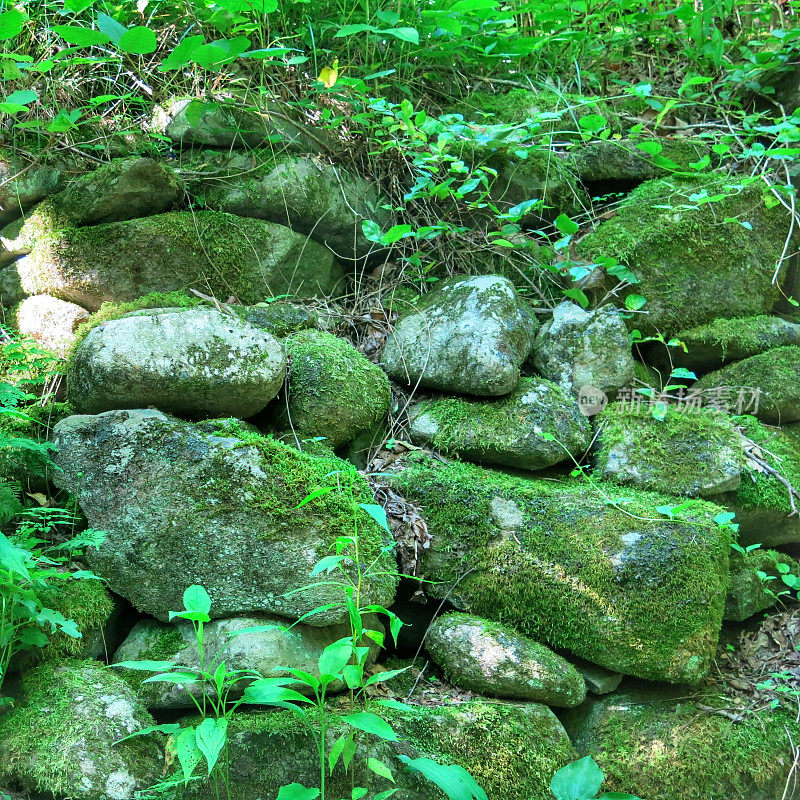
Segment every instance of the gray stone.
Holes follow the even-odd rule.
[[[778,594],[790,591],[780,578],[781,574],[800,576],[800,566],[797,561],[788,555],[771,550],[763,550],[759,548],[745,553],[734,552],[731,556],[731,580],[726,599],[724,619],[731,621],[743,621],[758,613],[774,606],[778,601]]]
[[[209,434],[155,410],[111,411],[97,416],[71,416],[57,423],[54,433],[59,470],[53,480],[76,497],[91,527],[108,532],[98,550],[88,550],[85,558],[94,572],[107,580],[111,590],[131,601],[136,608],[166,622],[170,611],[181,610],[183,591],[192,584],[204,585],[212,599],[212,618],[261,612],[296,618],[325,604],[343,602],[340,588],[326,584],[299,591],[313,582],[309,574],[339,536],[353,531],[353,502],[374,502],[367,482],[342,460],[307,455],[279,442],[243,431],[240,436]],[[393,555],[387,550],[387,535],[365,513],[359,524],[361,558],[382,574],[364,581],[361,603],[391,605],[396,584]],[[352,492],[343,495],[335,491],[298,509],[294,508],[313,490],[328,483],[331,473],[351,475]],[[340,605],[309,617],[305,623],[320,626],[343,621],[347,614]]]
[[[14,263],[26,294],[51,294],[94,311],[105,301],[120,302],[132,301],[150,292],[169,292],[195,288],[223,299],[233,296],[243,303],[258,303],[268,297],[289,294],[305,297],[328,293],[342,277],[341,269],[328,249],[281,225],[217,212],[203,211],[195,212],[171,212],[132,220],[57,231],[37,241],[31,252]]]
[[[518,383],[521,365],[530,352],[538,325],[529,307],[518,295],[510,280],[496,275],[451,278],[423,297],[414,308],[402,316],[390,336],[383,353],[383,366],[391,377],[400,382],[414,386],[419,385],[444,391],[485,396],[503,395],[511,392]]]
[[[249,324],[265,330],[277,338],[282,338],[302,330],[312,329],[331,330],[334,326],[334,321],[331,315],[323,309],[291,302],[280,302],[268,303],[267,302],[244,308],[243,318]]]
[[[284,342],[291,364],[286,384],[281,396],[274,405],[273,423],[278,430],[292,429],[300,438],[324,437],[326,446],[336,447],[352,439],[360,433],[377,425],[389,411],[391,396],[390,385],[385,373],[345,340],[323,331],[305,330],[287,337]]]
[[[564,301],[554,309],[552,320],[544,324],[537,334],[532,360],[534,367],[546,378],[557,383],[568,392],[577,393],[585,387],[594,387],[606,393],[631,384],[633,380],[635,367],[626,327],[617,310],[609,305],[589,312],[568,301]]]
[[[0,225],[4,225],[20,217],[23,212],[57,190],[64,179],[64,165],[49,164],[26,160],[5,150],[0,157]]]
[[[33,338],[42,347],[63,358],[69,354],[76,340],[75,332],[79,325],[89,318],[89,312],[75,304],[46,295],[39,295],[26,298],[14,311],[14,324],[20,334]]]
[[[154,309],[108,321],[91,330],[75,352],[68,376],[68,395],[78,412],[95,413],[116,409],[153,406],[169,412],[190,416],[227,416],[247,418],[261,411],[279,392],[286,372],[286,357],[282,344],[269,334],[242,321],[236,316],[208,307],[195,307],[186,309]]]
[[[29,294],[23,289],[19,273],[14,264],[0,268],[0,305],[7,308],[11,308],[24,300]]]
[[[595,695],[604,695],[616,691],[622,681],[624,676],[620,673],[611,671],[597,665],[581,660],[574,661],[573,664],[584,680],[588,691]]]
[[[586,695],[586,686],[582,677],[570,663],[543,645],[519,634],[511,628],[473,615],[451,612],[436,619],[430,626],[425,641],[429,653],[451,682],[460,687],[487,696],[539,702],[556,707],[572,707],[582,703]]]
[[[319,677],[318,660],[326,646],[351,635],[349,623],[319,627],[297,624],[289,628],[287,620],[265,615],[214,620],[204,626],[203,651],[206,666],[224,661],[228,670],[237,670],[269,677],[289,676],[276,668],[283,667],[302,670]],[[169,624],[147,619],[137,623],[113,656],[113,662],[148,660],[168,661],[179,666],[199,670],[201,665],[194,629],[188,622]],[[143,683],[148,674],[122,668],[119,673],[137,689],[138,694],[149,709],[196,708],[192,697],[200,700],[204,693],[200,683],[191,685],[162,682]],[[383,627],[375,614],[364,619],[366,629],[383,632]],[[228,696],[232,701],[240,697],[248,681],[242,681],[234,687]],[[344,690],[344,685],[337,681],[329,685],[327,693],[331,694]],[[377,645],[373,642],[366,666],[372,666],[377,655]],[[211,698],[217,696],[213,686],[205,685],[206,695]],[[297,689],[307,694],[311,689],[298,684]]]
[[[338,258],[348,260],[359,258],[384,248],[364,236],[361,225],[365,221],[372,221],[385,230],[391,223],[392,213],[382,206],[391,204],[376,185],[353,173],[310,156],[285,155],[276,157],[270,150],[266,156],[237,154],[226,159],[222,168],[226,172],[235,171],[231,178],[219,177],[219,167],[214,170],[207,187],[201,183],[193,187],[208,208],[282,224],[307,235],[330,248]],[[241,173],[246,171],[246,180],[242,180]]]
[[[598,424],[597,447],[594,463],[602,478],[659,492],[693,496],[709,496],[736,490],[740,483],[745,461],[742,441],[729,416],[717,411],[701,408],[690,411],[669,407],[662,420],[655,418],[648,407],[636,408],[620,402],[609,405],[596,419]]]
[[[409,410],[411,440],[417,444],[430,444],[438,450],[480,463],[499,464],[531,470],[541,469],[566,460],[571,456],[578,458],[588,449],[592,436],[590,424],[579,408],[576,399],[551,382],[537,378],[522,378],[512,393],[500,399],[478,400],[463,398],[443,398],[417,404]]]
[[[9,782],[33,793],[82,800],[133,800],[138,791],[149,788],[160,777],[164,756],[157,734],[118,741],[154,723],[127,683],[96,662],[74,662],[61,666],[43,665],[24,675],[22,685],[25,699],[0,718],[0,782]]]
[[[21,237],[21,232],[25,221],[24,217],[7,224],[0,231],[0,266],[5,266],[12,263],[22,256],[30,252],[30,247],[25,243]]]

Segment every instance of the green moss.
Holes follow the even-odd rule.
[[[691,507],[683,523],[663,519],[656,508],[678,504],[674,498],[601,483],[595,491],[581,481],[530,480],[460,463],[443,464],[411,453],[408,468],[391,480],[394,487],[421,505],[434,541],[423,559],[424,575],[435,582],[431,590],[443,594],[457,581],[451,599],[459,608],[509,624],[531,637],[571,651],[600,665],[650,679],[694,683],[706,674],[718,639],[728,579],[729,537],[711,522],[721,508],[699,501]],[[605,496],[619,498],[620,509],[607,504]],[[633,551],[626,550],[632,536],[637,545]]]
[[[732,577],[726,601],[725,620],[742,621],[776,604],[777,594],[788,591],[786,586],[780,579],[780,572],[778,565],[783,565],[794,575],[800,575],[800,565],[792,557],[774,550],[763,550],[759,548],[742,553],[734,551],[731,555],[731,571]],[[758,573],[763,573],[774,580],[762,579]]]
[[[691,356],[692,345],[719,349],[723,360],[730,358],[739,358],[757,354],[772,347],[796,343],[800,336],[797,334],[791,335],[791,341],[786,341],[785,337],[790,335],[785,330],[785,323],[779,318],[766,315],[760,315],[741,319],[716,319],[707,324],[679,332],[676,338],[687,341]]]
[[[168,628],[160,628],[154,631],[149,646],[144,648],[139,652],[137,660],[167,661],[172,659],[176,654],[187,646],[187,642],[177,627],[172,626]],[[131,688],[138,692],[144,680],[150,677],[149,673],[143,671],[128,669],[120,669],[117,673]]]

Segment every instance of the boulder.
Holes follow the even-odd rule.
[[[296,591],[313,583],[310,573],[340,535],[353,535],[355,503],[373,503],[373,495],[365,479],[343,460],[311,456],[279,442],[244,431],[235,437],[229,425],[222,435],[209,434],[155,410],[120,411],[91,416],[73,416],[59,422],[54,433],[59,470],[53,480],[75,496],[91,527],[108,533],[99,549],[87,551],[86,560],[95,573],[107,580],[109,587],[143,612],[166,622],[170,611],[181,609],[184,589],[196,583],[205,586],[212,600],[212,618],[262,612],[297,618],[325,604],[343,601],[339,587],[320,583],[304,592]],[[358,519],[360,557],[380,574],[365,577],[361,594],[363,604],[390,605],[395,591],[394,562],[383,531],[367,514]],[[305,619],[305,623],[320,626],[343,621],[347,613],[338,605]],[[296,509],[309,493],[338,479],[345,490],[331,492]]]
[[[445,597],[458,609],[508,624],[531,638],[571,652],[608,669],[653,680],[683,683],[699,682],[708,671],[717,645],[729,572],[729,533],[712,522],[721,508],[698,500],[678,521],[660,517],[657,507],[681,503],[670,497],[602,484],[595,490],[583,482],[527,479],[467,464],[441,462],[417,452],[406,457],[406,468],[389,480],[394,489],[419,506],[432,536],[430,548],[421,552],[420,572],[430,581],[425,590],[437,597]]]
[[[760,354],[772,349],[792,345],[800,345],[800,325],[774,316],[761,315],[742,319],[717,319],[707,324],[680,331],[674,336],[686,346],[686,350],[680,347],[672,347],[667,350],[662,346],[652,348],[648,353],[659,366],[670,364],[700,373],[718,369],[728,363]]]
[[[23,289],[19,273],[15,265],[11,265],[0,268],[0,306],[7,308],[11,308],[21,302],[26,298],[28,293]]]
[[[451,683],[481,695],[518,700],[533,701],[556,707],[573,707],[582,703],[586,695],[586,686],[582,677],[570,663],[543,645],[519,634],[510,627],[469,614],[450,612],[436,619],[429,628],[425,640],[427,649],[434,661],[443,671]]]
[[[74,798],[78,800],[133,800],[138,791],[147,789],[160,778],[164,755],[157,734],[138,736],[123,742],[118,741],[154,723],[127,683],[96,662],[72,662],[61,666],[43,665],[23,676],[23,701],[0,717],[0,784],[14,785],[39,795]]]
[[[662,418],[655,418],[648,407],[640,408],[632,404],[617,402],[610,405],[595,418],[598,424],[597,447],[594,463],[602,478],[622,484],[631,485],[658,492],[692,496],[709,496],[736,490],[740,482],[745,459],[742,441],[728,415],[709,409],[683,409],[669,406]]]
[[[183,183],[168,166],[151,158],[137,157],[117,160],[73,180],[65,188],[49,197],[26,216],[18,236],[14,241],[15,247],[33,245],[37,239],[64,228],[80,227],[149,216],[169,210],[183,195]]]
[[[0,266],[5,266],[12,263],[22,256],[30,252],[30,248],[21,237],[21,232],[25,222],[24,217],[7,224],[0,229]]]
[[[601,695],[608,694],[617,690],[621,683],[624,676],[620,673],[607,670],[597,665],[589,663],[582,659],[577,659],[572,663],[584,680],[588,691],[595,695]]]
[[[370,703],[366,709],[386,719],[397,731],[398,741],[389,742],[373,736],[357,736],[352,774],[342,769],[341,762],[325,782],[330,797],[351,797],[352,785],[369,789],[368,796],[397,787],[393,800],[416,800],[444,796],[418,773],[409,772],[398,756],[433,759],[444,765],[456,764],[469,772],[490,798],[504,797],[508,800],[548,800],[553,797],[548,788],[552,774],[576,756],[560,722],[546,706],[532,703],[495,703],[479,700],[430,706],[408,706],[401,710]],[[256,800],[275,797],[282,786],[296,782],[306,787],[319,787],[319,759],[309,729],[290,711],[241,714],[234,716],[229,731],[230,783],[236,787],[236,800]],[[334,713],[326,740],[330,748],[337,738],[352,731],[335,713],[348,713],[341,705]],[[366,769],[366,758],[377,758],[391,770],[395,783]],[[212,784],[190,783],[189,798],[215,798]]]
[[[414,308],[403,315],[390,335],[383,353],[383,365],[391,378],[413,386],[418,385],[449,392],[488,396],[502,395],[511,392],[518,383],[521,365],[530,353],[537,326],[533,313],[508,279],[494,275],[450,278],[421,298]]]
[[[64,165],[48,164],[35,161],[31,162],[5,149],[0,155],[0,225],[4,225],[20,217],[24,211],[56,191],[65,178]]]
[[[607,259],[624,264],[640,282],[632,287],[632,293],[646,297],[645,307],[629,321],[629,326],[648,334],[660,332],[668,339],[689,325],[702,325],[719,318],[752,316],[768,313],[780,296],[779,286],[773,283],[773,275],[790,231],[790,216],[780,203],[768,209],[762,200],[762,181],[740,182],[724,177],[709,184],[684,183],[671,179],[647,181],[632,192],[613,215],[580,241],[576,256],[587,262],[600,263]],[[617,278],[609,278],[608,289],[617,284]],[[704,198],[720,196],[717,201],[701,202]]]
[[[290,335],[284,341],[291,365],[284,391],[275,405],[274,423],[277,429],[292,429],[298,436],[306,438],[324,437],[327,445],[336,447],[352,439],[359,433],[377,425],[389,411],[391,396],[389,381],[380,367],[370,362],[347,341],[324,331],[307,330]]]
[[[239,670],[271,677],[289,676],[287,672],[277,671],[278,666],[297,669],[319,676],[318,660],[326,646],[351,635],[349,623],[319,627],[297,624],[289,628],[286,619],[264,615],[213,620],[204,626],[203,651],[206,666],[224,661],[228,670]],[[195,634],[190,622],[172,624],[146,619],[137,623],[113,656],[113,662],[150,660],[169,661],[182,667],[200,670],[200,660]],[[120,674],[137,689],[138,695],[150,709],[196,708],[192,697],[201,700],[203,693],[201,686],[161,682],[144,683],[147,673],[122,668]],[[373,615],[365,620],[367,629],[383,631],[382,623]],[[248,682],[242,681],[228,695],[231,700],[239,699]],[[329,685],[329,694],[345,689],[340,682]],[[367,665],[371,666],[377,653],[377,645],[373,644]],[[211,686],[207,686],[207,695],[213,697],[217,694]],[[297,686],[301,692],[307,687]]]
[[[286,357],[282,344],[269,334],[242,321],[236,316],[207,306],[183,309],[160,309],[140,311],[102,324],[92,329],[76,349],[68,372],[68,395],[76,410],[82,413],[97,413],[108,410],[154,406],[165,411],[192,417],[212,416],[251,417],[260,411],[278,394],[286,372]]]
[[[543,469],[572,457],[579,458],[588,448],[592,439],[591,426],[578,407],[577,401],[552,382],[536,378],[521,378],[516,388],[507,396],[497,399],[442,398],[420,403],[409,410],[411,440],[417,444],[429,444],[438,450],[480,463],[499,464],[531,470]]]
[[[743,621],[758,613],[774,606],[778,601],[778,594],[790,591],[780,579],[781,574],[790,574],[800,577],[800,566],[796,560],[785,554],[770,550],[755,549],[743,553],[735,552],[731,554],[731,580],[726,599],[724,619],[730,621]]]
[[[689,699],[656,688],[606,695],[566,714],[565,723],[575,746],[582,755],[592,755],[604,772],[608,791],[630,792],[649,800],[695,800],[699,798],[734,800],[777,800],[796,796],[782,793],[794,760],[792,743],[800,732],[794,713],[780,708],[753,711],[736,705],[714,693]],[[736,723],[728,718],[737,715]]]
[[[704,399],[726,405],[737,414],[752,414],[764,422],[781,424],[800,420],[800,346],[787,346],[776,348],[731,364],[704,376],[692,388],[699,391]]]
[[[249,324],[266,331],[277,338],[284,338],[289,335],[303,330],[314,329],[331,330],[334,326],[334,320],[331,314],[321,308],[290,302],[279,302],[269,303],[265,302],[254,306],[244,307],[243,319]],[[238,307],[233,308],[238,311]]]
[[[208,208],[248,217],[254,217],[285,225],[308,236],[330,248],[338,258],[348,260],[358,259],[382,247],[364,236],[362,222],[372,221],[385,230],[391,223],[392,213],[383,207],[391,204],[389,198],[383,195],[376,185],[353,173],[310,156],[288,155],[276,156],[271,151],[229,156],[222,161],[224,171],[233,173],[231,178],[219,177],[219,167],[212,172],[212,180],[193,185],[193,190]],[[228,154],[220,154],[211,163],[220,163],[220,157]],[[242,172],[247,172],[246,180],[242,180]]]
[[[16,308],[13,315],[14,327],[24,336],[31,337],[43,348],[60,357],[67,357],[76,341],[76,328],[90,317],[89,312],[80,306],[48,295],[38,295],[24,299]]]
[[[593,387],[605,393],[612,392],[633,382],[635,366],[625,324],[618,311],[609,305],[589,312],[566,300],[554,309],[552,319],[543,325],[537,335],[531,361],[536,370],[546,378],[559,384],[565,391],[578,394],[585,387]]]
[[[224,299],[232,295],[244,303],[257,303],[267,297],[290,293],[305,296],[328,293],[341,277],[341,271],[329,250],[281,225],[217,212],[171,212],[139,219],[57,231],[38,240],[30,253],[15,263],[23,290],[29,294],[47,293],[74,302],[94,311],[105,301],[132,301],[145,294],[196,288]]]

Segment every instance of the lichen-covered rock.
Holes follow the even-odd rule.
[[[544,377],[559,384],[566,392],[577,393],[584,387],[593,387],[607,393],[631,384],[634,376],[634,362],[625,324],[617,310],[609,305],[589,312],[566,300],[554,309],[552,318],[538,332],[532,357],[533,365]]]
[[[693,387],[707,396],[722,392],[732,404],[743,391],[747,406],[744,411],[752,414],[762,421],[781,424],[800,420],[800,346],[785,346],[746,358],[703,376]]]
[[[745,553],[735,552],[731,554],[731,580],[726,599],[724,619],[731,621],[742,621],[775,605],[778,601],[778,594],[789,590],[779,577],[783,574],[800,575],[800,566],[796,560],[785,554],[770,550],[755,549]]]
[[[56,484],[74,495],[92,527],[108,533],[98,550],[87,550],[86,559],[93,571],[107,580],[111,590],[131,601],[140,610],[166,622],[170,611],[181,609],[184,589],[193,584],[203,585],[211,596],[213,618],[261,612],[296,618],[324,604],[341,602],[342,594],[336,586],[318,585],[304,592],[295,591],[309,585],[311,570],[340,536],[353,534],[354,503],[374,501],[366,481],[345,461],[308,455],[279,442],[244,431],[236,438],[229,427],[219,435],[207,433],[155,410],[110,411],[96,416],[71,416],[55,426],[56,462],[61,469],[54,477]],[[394,558],[386,549],[386,534],[364,513],[359,521],[361,559],[387,573],[364,582],[361,602],[390,605],[395,591]],[[305,623],[321,626],[341,621],[347,614],[338,606],[308,618]],[[331,482],[344,486],[296,509],[309,492]]]
[[[584,680],[572,665],[545,646],[517,633],[512,628],[468,614],[452,612],[435,619],[428,630],[425,641],[428,652],[453,684],[481,695],[538,702],[557,707],[572,707],[582,703],[587,693]]]
[[[775,348],[800,344],[800,325],[774,316],[761,315],[740,319],[718,319],[706,324],[678,332],[675,337],[686,345],[686,352],[680,347],[672,347],[667,351],[662,347],[653,349],[653,355],[659,360],[659,364],[671,361],[674,366],[683,367],[700,373],[720,368],[727,363],[754,356]]]
[[[7,224],[0,229],[0,266],[5,266],[12,263],[30,251],[30,247],[21,239],[21,232],[25,221],[24,217]]]
[[[675,697],[657,689],[632,693],[618,693],[593,700],[589,705],[567,713],[565,723],[575,745],[582,755],[591,754],[605,773],[604,789],[633,793],[649,800],[718,800],[777,800],[795,796],[782,794],[794,760],[792,743],[800,733],[794,713],[782,709],[742,710],[740,719],[731,723],[728,703],[712,694],[687,700],[684,695]],[[728,709],[725,715],[713,713],[710,708]]]
[[[228,104],[204,101],[187,97],[179,97],[172,99],[156,110],[153,126],[179,146],[201,145],[211,147],[260,147],[270,142],[277,147],[315,151],[320,148],[303,132],[303,123],[294,124],[268,112],[278,109],[268,101],[262,114]],[[287,116],[284,109],[283,117]]]
[[[287,337],[284,342],[291,364],[286,384],[275,406],[274,422],[277,429],[291,428],[302,438],[324,437],[327,445],[335,447],[354,438],[357,434],[374,426],[388,413],[391,399],[390,385],[385,373],[361,354],[348,342],[324,331],[306,330]]]
[[[70,662],[59,666],[45,664],[23,676],[23,698],[14,709],[0,716],[0,781],[32,792],[84,800],[133,800],[136,792],[148,788],[159,778],[163,764],[163,752],[157,734],[138,736],[123,742],[118,741],[154,723],[131,689],[123,680],[95,662]]]
[[[249,324],[266,331],[280,339],[303,330],[314,329],[326,330],[332,328],[334,323],[330,314],[321,308],[289,302],[260,303],[258,305],[245,307],[241,313],[245,321]],[[240,307],[233,307],[239,314]]]
[[[390,202],[374,184],[346,170],[309,156],[284,155],[276,157],[271,149],[265,154],[238,154],[227,159],[226,171],[236,170],[231,178],[220,177],[218,168],[207,186],[200,184],[195,190],[208,208],[248,217],[254,217],[285,225],[329,247],[338,258],[349,260],[359,258],[382,247],[365,237],[362,228],[363,221],[373,221],[383,228],[390,224],[391,211],[384,209]],[[244,160],[251,163],[248,167],[240,163]]]
[[[656,419],[647,407],[639,408],[623,403],[612,403],[596,417],[599,427],[595,465],[602,478],[659,492],[693,496],[708,496],[736,490],[740,483],[745,458],[741,439],[729,417],[723,413],[709,409],[682,410],[669,407],[663,419]]]
[[[38,295],[24,299],[15,310],[13,316],[14,325],[20,334],[35,339],[40,346],[54,354],[63,357],[68,355],[77,339],[75,333],[78,326],[89,318],[89,312],[77,304],[55,298],[48,295]]]
[[[409,706],[405,711],[372,704],[366,708],[388,720],[398,734],[398,741],[388,742],[373,736],[358,736],[353,776],[339,764],[325,783],[331,797],[350,797],[352,784],[369,790],[368,797],[397,786],[395,800],[419,800],[442,796],[438,789],[419,775],[406,770],[398,756],[433,759],[445,765],[457,764],[469,772],[490,798],[504,797],[508,800],[552,800],[548,785],[555,771],[576,757],[562,724],[546,706],[533,703],[491,703],[480,699],[466,702],[433,706]],[[275,797],[282,786],[296,782],[308,787],[319,787],[319,758],[307,726],[289,711],[235,715],[229,729],[230,782],[236,789],[236,800],[257,800]],[[327,740],[329,748],[340,736],[353,730],[337,717],[334,708]],[[376,758],[385,763],[393,773],[396,784],[366,769],[366,758]],[[214,798],[213,785],[197,783],[189,785],[188,798]]]
[[[228,416],[246,418],[257,414],[278,394],[286,372],[286,360],[283,345],[271,335],[242,321],[236,316],[206,306],[186,309],[159,309],[136,312],[93,328],[77,348],[73,356],[68,377],[68,392],[71,401],[79,413],[97,413],[108,410],[154,406],[165,411],[190,416]]]
[[[671,498],[627,488],[620,490],[606,484],[597,492],[581,481],[532,480],[466,464],[443,463],[420,454],[408,455],[406,469],[390,479],[394,488],[421,507],[432,535],[431,548],[422,552],[421,571],[432,583],[425,589],[437,596],[445,596],[458,609],[510,624],[532,638],[569,651],[609,669],[653,680],[689,683],[700,681],[708,670],[717,645],[729,572],[729,534],[712,522],[720,508],[698,500],[680,522],[659,517],[658,506],[679,504]]]
[[[57,190],[64,179],[64,165],[60,165],[27,161],[20,156],[4,150],[0,156],[0,225],[6,224],[20,217],[23,212]]]
[[[341,277],[341,269],[328,249],[281,225],[218,212],[204,211],[196,212],[171,212],[143,218],[79,228],[67,228],[39,238],[31,251],[14,264],[26,294],[47,293],[79,304],[90,310],[97,310],[104,301],[129,302],[149,292],[168,292],[196,288],[224,299],[232,295],[243,303],[257,303],[267,297],[290,293],[304,297],[327,293]]]
[[[264,615],[247,617],[234,617],[212,621],[203,627],[203,653],[206,664],[225,662],[227,669],[273,677],[288,676],[286,672],[278,671],[278,667],[297,669],[319,676],[318,661],[325,647],[351,635],[349,623],[319,627],[297,624],[288,629],[288,620]],[[188,621],[172,624],[146,619],[137,623],[113,656],[113,662],[148,660],[166,661],[198,671],[201,667],[195,632]],[[148,674],[123,668],[120,673],[136,690],[149,709],[182,708],[196,708],[192,695],[199,700],[203,694],[201,684],[190,685],[168,682],[142,682]],[[383,627],[375,615],[365,618],[365,629],[383,632]],[[242,680],[228,695],[230,700],[238,699],[248,682]],[[329,685],[328,694],[343,690],[344,685],[337,681]],[[377,654],[377,645],[373,644],[366,665],[371,666]],[[216,696],[213,687],[206,685],[207,696]],[[306,687],[298,685],[297,689],[302,692]]]
[[[789,425],[779,428],[762,424],[752,417],[744,417],[739,420],[745,443],[748,460],[737,492],[720,498],[736,515],[736,521],[739,525],[739,542],[744,545],[759,543],[769,547],[800,542],[800,520],[792,505],[800,507],[800,501],[796,496],[793,501],[790,491],[800,491],[800,424]]]
[[[66,187],[41,203],[26,217],[14,245],[31,246],[40,237],[57,230],[120,221],[157,214],[168,210],[183,196],[183,184],[168,166],[151,158],[138,157],[118,160],[83,175],[70,182]]]
[[[416,306],[401,317],[389,338],[383,354],[383,366],[393,379],[412,386],[419,385],[444,391],[485,396],[503,395],[511,392],[518,383],[521,365],[530,352],[538,325],[529,307],[517,294],[513,284],[499,275],[450,278],[420,299]]]
[[[465,398],[442,398],[418,404],[410,410],[410,434],[416,444],[428,443],[438,450],[480,463],[499,464],[533,470],[541,469],[563,461],[571,456],[580,457],[589,446],[592,436],[588,420],[581,412],[575,399],[552,382],[536,378],[521,378],[513,392],[502,399],[476,400]]]
[[[666,179],[647,181],[629,195],[613,216],[579,242],[579,256],[590,263],[609,257],[627,266],[640,282],[633,287],[633,293],[644,296],[648,303],[628,323],[646,334],[660,332],[668,338],[689,324],[701,325],[722,317],[744,317],[768,313],[780,296],[780,288],[771,281],[789,231],[791,217],[780,204],[768,209],[762,200],[762,184],[757,181],[745,185],[723,178],[709,185],[688,184]],[[699,203],[700,198],[718,195],[727,195],[713,202]],[[617,285],[615,277],[608,285]]]
[[[0,306],[7,308],[11,308],[24,300],[29,294],[23,289],[19,273],[15,264],[0,268]]]

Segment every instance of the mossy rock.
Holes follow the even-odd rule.
[[[21,302],[29,295],[23,288],[18,270],[14,264],[0,268],[0,307],[9,309]]]
[[[300,438],[324,437],[325,443],[331,447],[337,447],[378,424],[389,411],[391,392],[388,379],[383,371],[355,349],[349,342],[324,331],[306,330],[287,337],[284,341],[290,364],[287,381],[281,394],[272,407],[274,411],[273,422],[277,430],[293,429]]]
[[[67,164],[54,162],[30,160],[8,149],[3,149],[0,153],[0,225],[4,225],[20,217],[23,212],[59,189],[68,177],[70,170]]]
[[[323,309],[297,303],[285,302],[274,302],[242,307],[236,306],[232,307],[235,312],[240,314],[247,323],[266,331],[277,338],[281,339],[303,330],[316,329],[327,330],[333,327],[333,320],[330,314]]]
[[[728,363],[764,353],[769,350],[785,346],[800,345],[800,324],[790,322],[779,317],[760,315],[754,317],[731,319],[717,319],[707,324],[680,331],[674,336],[686,346],[686,350],[680,347],[673,347],[666,351],[664,347],[653,348],[650,353],[660,367],[670,362],[675,366],[686,368],[700,373],[720,368]]]
[[[764,422],[781,424],[800,420],[800,346],[787,346],[776,348],[731,364],[702,377],[693,387],[706,395],[722,392],[732,397],[731,403],[743,392],[745,401],[743,408],[737,408],[737,413],[751,413]]]
[[[780,296],[780,288],[771,281],[789,231],[790,217],[780,204],[768,209],[763,201],[762,182],[740,182],[724,177],[701,183],[662,179],[645,182],[631,193],[612,218],[605,221],[579,243],[577,256],[591,264],[609,257],[627,266],[639,281],[630,292],[646,297],[646,306],[629,321],[629,326],[648,334],[660,332],[668,339],[689,325],[702,325],[722,317],[746,317],[768,313]],[[698,202],[704,197],[720,197],[712,202]]]
[[[371,704],[367,709],[385,718],[395,729],[400,739],[394,743],[356,733],[357,751],[354,759],[355,785],[370,789],[370,795],[397,786],[396,800],[445,800],[445,794],[418,774],[407,772],[398,756],[433,759],[445,765],[456,764],[467,770],[491,798],[502,796],[512,800],[550,800],[549,782],[555,771],[575,758],[574,751],[557,717],[541,704],[503,703],[477,699],[461,703],[436,706],[411,706],[402,711]],[[297,782],[308,787],[319,787],[319,762],[309,730],[290,712],[235,714],[229,729],[230,780],[238,800],[255,800],[276,796],[281,786]],[[352,782],[340,764],[325,783],[331,797],[350,797]],[[366,758],[376,758],[384,762],[394,774],[396,785],[365,768]],[[339,736],[353,730],[334,714],[326,743],[330,747]],[[185,798],[214,798],[211,784],[190,784]]]
[[[573,653],[609,669],[653,680],[693,684],[708,672],[717,644],[729,574],[729,535],[712,521],[721,508],[698,500],[680,521],[661,517],[657,507],[678,505],[679,499],[601,483],[595,488],[579,480],[530,480],[467,464],[445,463],[413,453],[406,458],[407,469],[392,477],[391,486],[421,507],[433,537],[430,549],[423,552],[421,570],[432,583],[425,589],[436,596],[445,596],[458,609],[511,625],[527,636]]]
[[[46,295],[37,295],[25,299],[11,311],[11,316],[14,329],[23,336],[31,338],[41,347],[59,358],[64,358],[69,355],[77,340],[76,331],[90,316],[87,310],[76,304]]]
[[[212,618],[261,612],[295,618],[331,602],[334,606],[304,620],[315,627],[339,622],[346,617],[340,587],[314,583],[310,572],[340,536],[353,535],[357,514],[361,558],[380,574],[364,579],[361,602],[391,605],[396,587],[395,563],[386,532],[357,506],[374,500],[367,481],[342,459],[311,456],[277,441],[244,430],[234,433],[229,425],[214,435],[152,409],[68,417],[56,426],[54,440],[58,448],[56,484],[74,495],[92,527],[108,533],[100,547],[85,554],[89,566],[108,581],[110,588],[144,612],[166,622],[170,611],[181,610],[183,591],[192,584],[202,584],[212,597]],[[337,489],[296,508],[313,490],[326,486]]]
[[[31,792],[85,800],[133,800],[136,792],[150,787],[159,778],[164,758],[159,735],[137,736],[122,742],[118,741],[154,723],[128,684],[96,662],[74,661],[57,666],[45,664],[25,674],[22,681],[23,696],[12,710],[0,715],[0,782]]]
[[[410,409],[410,434],[416,444],[429,444],[443,452],[481,463],[498,464],[533,470],[543,469],[571,458],[579,458],[591,443],[591,428],[587,419],[582,413],[575,398],[567,394],[557,385],[547,380],[523,377],[509,395],[499,399],[440,398],[418,404]]]
[[[31,252],[15,263],[24,290],[30,294],[46,293],[77,303],[94,312],[104,302],[130,302],[150,292],[172,292],[193,288],[224,299],[232,295],[244,303],[258,303],[267,297],[288,294],[308,296],[328,293],[341,277],[341,270],[329,250],[280,225],[218,212],[172,212],[133,220],[55,231],[38,239]]]
[[[734,552],[731,556],[731,581],[726,599],[724,619],[730,621],[742,621],[775,605],[779,600],[778,593],[789,591],[780,579],[781,574],[790,574],[800,576],[800,566],[796,560],[785,554],[772,550],[763,550],[759,548],[742,553]]]
[[[738,489],[745,464],[745,456],[740,438],[728,416],[723,413],[704,408],[685,410],[668,407],[662,420],[655,418],[648,407],[640,408],[624,402],[611,404],[595,418],[599,427],[597,441],[598,447],[594,463],[602,478],[620,483],[659,492],[693,496],[710,496]]]
[[[596,700],[569,715],[566,724],[576,747],[582,755],[591,754],[605,773],[604,789],[634,793],[650,800],[781,800],[783,792],[793,764],[793,741],[797,740],[800,730],[794,713],[785,709],[742,710],[742,720],[733,723],[727,714],[717,715],[712,710],[719,707],[724,713],[730,702],[712,695],[701,695],[693,699],[675,698],[657,691],[613,694]]]
[[[582,704],[586,695],[586,685],[578,671],[567,661],[543,645],[517,633],[512,628],[471,615],[457,612],[449,612],[436,619],[428,629],[425,640],[427,649],[434,661],[445,673],[453,684],[485,696],[540,702],[553,707],[572,707]]]

